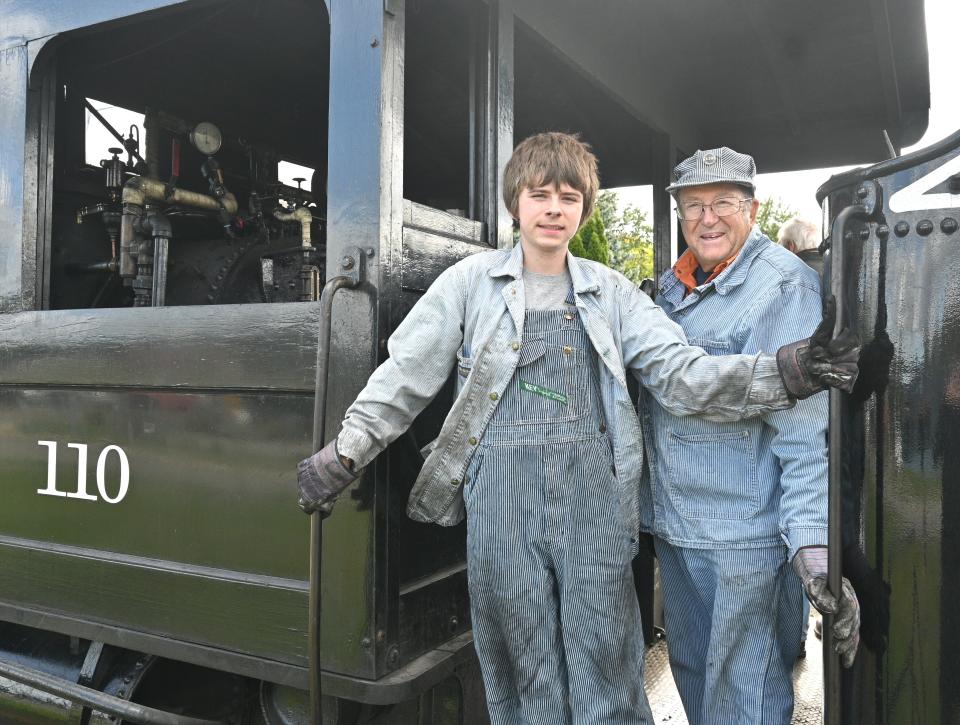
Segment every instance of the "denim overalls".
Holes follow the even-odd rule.
[[[643,647],[640,616],[630,568],[632,549],[620,506],[611,448],[600,400],[597,357],[574,306],[559,310],[526,310],[519,362],[468,468],[464,490],[468,527],[468,575],[475,642],[483,672],[491,722],[497,725],[654,723],[643,687]]]

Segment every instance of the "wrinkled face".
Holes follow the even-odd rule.
[[[523,189],[519,197],[517,208],[521,239],[525,245],[525,251],[537,251],[547,253],[554,253],[560,250],[565,252],[569,241],[579,228],[583,207],[583,194],[566,183],[560,186],[548,185]]]
[[[759,204],[758,200],[740,201],[749,198],[748,191],[733,184],[717,183],[681,189],[677,195],[677,206],[682,209],[687,205],[712,204],[719,200],[732,200],[739,204],[735,212],[728,216],[718,216],[712,207],[704,207],[702,217],[689,221],[681,219],[680,224],[686,243],[704,271],[710,272],[720,263],[738,253],[744,244],[755,222]]]

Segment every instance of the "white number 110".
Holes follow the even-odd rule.
[[[127,456],[119,446],[109,445],[100,452],[97,462],[96,471],[97,489],[102,499],[111,504],[117,504],[126,496],[129,484],[129,466]],[[87,473],[88,445],[78,443],[68,443],[67,447],[77,449],[77,484],[75,493],[57,490],[56,483],[57,441],[41,441],[37,444],[46,447],[48,452],[46,488],[38,489],[37,494],[94,501],[98,500],[97,496],[87,492]],[[108,455],[115,452],[119,462],[119,486],[116,496],[110,496],[106,489],[105,471]]]

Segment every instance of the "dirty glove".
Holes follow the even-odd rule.
[[[792,564],[795,571],[801,580],[807,596],[813,606],[823,614],[834,614],[832,633],[834,640],[834,649],[840,657],[842,665],[847,668],[851,667],[855,658],[859,643],[860,609],[854,589],[847,578],[842,578],[842,591],[839,601],[829,590],[827,580],[828,547],[823,546],[809,546],[800,549],[794,557]]]
[[[336,448],[336,439],[312,456],[301,461],[298,466],[299,506],[306,513],[318,512],[323,519],[330,515],[336,499],[359,475],[346,466]]]
[[[845,327],[836,338],[832,338],[836,309],[835,298],[831,295],[823,303],[823,319],[811,337],[780,347],[776,357],[780,376],[788,393],[795,398],[804,399],[830,386],[849,392],[853,389],[858,373],[857,363],[860,351],[860,342],[857,334]]]
[[[651,278],[644,278],[639,285],[640,291],[649,296],[651,300],[656,300],[657,289],[656,282]]]

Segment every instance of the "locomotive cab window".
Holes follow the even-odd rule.
[[[326,138],[329,65],[329,21],[324,4],[283,1],[268,10],[263,3],[243,0],[230,3],[188,3],[179,9],[63,34],[51,48],[42,85],[55,88],[39,117],[40,133],[51,136],[53,174],[37,208],[50,215],[38,230],[38,307],[45,309],[170,306],[315,300],[324,271]],[[251,37],[270,53],[253,53],[236,38]]]

